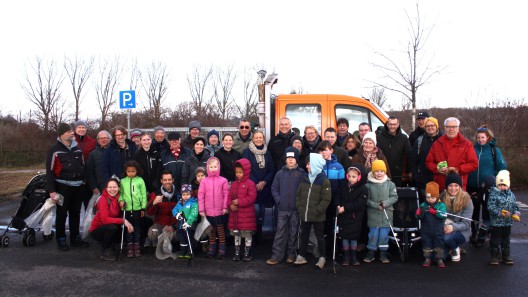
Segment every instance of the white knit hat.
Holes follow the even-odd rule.
[[[375,147],[377,144],[377,138],[375,132],[368,132],[363,136],[362,145],[366,138],[367,139],[371,139],[374,143]]]
[[[509,187],[510,187],[510,174],[508,170],[500,170],[496,177],[496,185],[503,184]]]

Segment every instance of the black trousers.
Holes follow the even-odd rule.
[[[121,226],[116,224],[108,224],[99,227],[91,232],[90,234],[93,239],[102,243],[103,250],[111,248],[114,244],[119,243],[121,230]]]
[[[56,192],[64,196],[63,206],[57,204],[56,213],[56,219],[55,223],[57,239],[64,238],[66,237],[65,226],[67,217],[69,218],[69,222],[70,238],[72,239],[76,238],[79,234],[80,216],[81,207],[82,203],[82,198],[78,195],[81,187],[70,186],[55,182]]]
[[[490,244],[492,248],[496,248],[500,247],[504,249],[505,248],[509,248],[510,244],[511,226],[492,226],[491,229],[491,233]]]

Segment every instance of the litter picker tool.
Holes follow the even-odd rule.
[[[398,239],[391,223],[385,208],[381,205],[380,205],[382,208],[386,218],[390,227],[391,231],[392,232],[399,251],[401,260],[404,261],[405,259],[404,253],[403,252],[399,244],[399,239]]]
[[[334,229],[333,248],[333,273],[336,274],[336,245],[337,235],[339,232],[337,223],[337,219],[339,207],[336,208],[336,213],[334,223]]]
[[[124,235],[126,226],[125,225],[125,216],[126,212],[125,209],[125,205],[123,205],[123,215],[121,227],[122,227],[120,248],[118,253],[117,256],[116,260],[119,261],[121,260],[123,252],[124,240]]]

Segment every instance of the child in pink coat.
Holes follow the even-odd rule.
[[[199,213],[202,217],[206,217],[212,227],[209,242],[209,247],[207,256],[211,258],[215,256],[217,249],[216,239],[218,235],[219,244],[218,253],[218,258],[222,259],[225,258],[226,251],[225,224],[227,223],[228,203],[228,198],[229,188],[227,179],[219,175],[220,173],[220,161],[215,157],[210,157],[206,163],[207,175],[200,184],[198,195]]]

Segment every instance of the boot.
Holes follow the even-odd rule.
[[[499,249],[497,247],[493,247],[492,249],[491,247],[491,259],[489,264],[492,265],[499,265],[499,261],[498,259],[499,253]]]
[[[444,268],[446,267],[442,259],[441,258],[437,258],[436,261],[437,266],[440,268]]]
[[[364,257],[363,261],[368,263],[372,262],[375,258],[375,251],[369,250],[365,257]]]
[[[359,266],[360,264],[360,263],[357,259],[357,251],[355,250],[351,250],[350,253],[350,260],[352,265],[355,266]]]
[[[220,242],[219,247],[217,258],[220,259],[224,259],[226,254],[226,245],[225,243],[221,243]]]
[[[64,238],[60,238],[57,240],[58,248],[61,251],[68,251],[69,249],[69,247],[67,243],[66,244],[66,239]]]
[[[252,260],[251,251],[251,246],[245,246],[243,261],[247,262]]]
[[[140,243],[136,243],[135,245],[134,243],[134,257],[138,258],[141,257],[141,247]]]
[[[432,262],[430,258],[425,258],[425,260],[422,264],[421,266],[425,268],[429,268],[430,267]]]
[[[211,244],[210,242],[207,254],[207,257],[210,258],[214,257],[216,254],[217,248],[217,244],[215,243]]]
[[[350,264],[350,250],[348,249],[344,249],[342,250],[343,254],[343,257],[341,265],[344,266],[349,266]]]
[[[504,248],[502,248],[502,260],[504,264],[509,265],[513,265],[514,263],[510,256],[510,248],[508,247]]]
[[[111,248],[107,249],[104,249],[103,253],[102,251],[101,259],[112,261],[112,260],[116,260],[116,258]]]
[[[422,267],[426,268],[430,267],[432,262],[431,259],[432,250],[427,248],[424,248],[423,251],[423,253],[425,260],[422,264]]]
[[[385,249],[385,251],[380,251],[380,259],[383,264],[391,263],[390,262],[390,261],[388,257],[388,253]]]
[[[235,245],[235,253],[233,259],[233,261],[239,261],[241,260],[240,245]]]
[[[134,258],[135,255],[134,250],[134,245],[130,243],[127,246],[127,257],[130,258]]]

